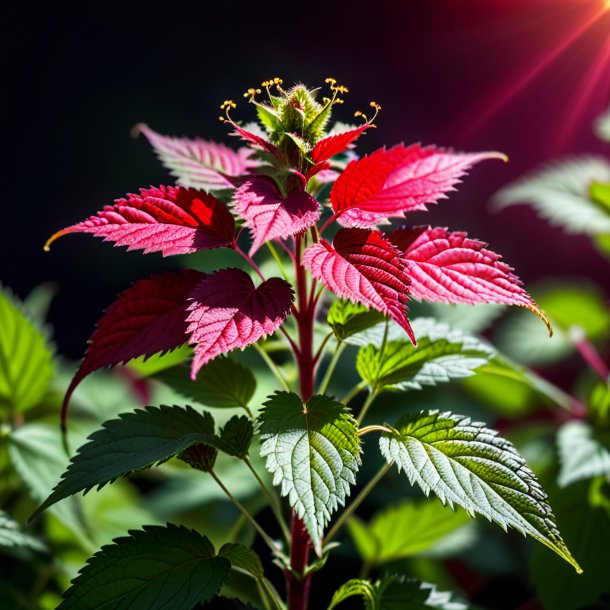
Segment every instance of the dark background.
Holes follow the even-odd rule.
[[[45,254],[42,243],[53,232],[86,217],[126,192],[170,180],[143,139],[132,140],[129,129],[142,120],[163,133],[223,139],[227,129],[217,120],[219,103],[228,97],[243,102],[244,90],[274,75],[318,87],[326,76],[334,76],[352,90],[336,116],[348,122],[354,110],[366,108],[372,98],[384,106],[377,127],[361,139],[359,151],[366,152],[384,144],[419,141],[469,150],[497,149],[510,155],[510,164],[489,161],[475,169],[459,191],[426,216],[413,215],[412,221],[445,224],[490,242],[515,268],[527,283],[544,276],[586,276],[610,290],[606,264],[585,238],[567,236],[547,226],[524,207],[493,213],[487,202],[497,188],[543,161],[569,153],[586,151],[608,153],[608,146],[595,141],[590,122],[608,103],[608,72],[591,85],[586,73],[609,35],[608,14],[594,23],[567,51],[542,70],[541,66],[599,3],[585,0],[378,0],[371,2],[167,2],[163,4],[55,2],[48,6],[11,2],[2,4],[2,97],[5,103],[1,121],[2,215],[0,241],[0,280],[23,298],[39,282],[55,281],[60,289],[50,313],[60,351],[77,358],[103,308],[132,281],[175,263],[155,255],[128,254],[87,236],[66,237]],[[250,121],[249,107],[241,102],[233,117]]]

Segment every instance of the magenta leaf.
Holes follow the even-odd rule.
[[[345,226],[371,228],[393,217],[403,217],[405,213],[417,210],[426,210],[426,204],[435,203],[455,188],[470,167],[481,160],[492,158],[505,159],[504,155],[494,152],[487,152],[470,154],[447,151],[430,146],[422,148],[418,143],[407,147],[401,144],[388,150],[380,149],[370,155],[351,162],[333,186],[330,197],[333,209],[339,222]]]
[[[286,196],[282,196],[278,187],[274,180],[265,176],[255,176],[250,178],[235,191],[235,209],[239,216],[245,220],[245,225],[251,229],[253,237],[253,242],[250,252],[250,256],[254,254],[266,241],[279,238],[284,239],[303,232],[312,226],[320,219],[320,207],[317,201],[305,191],[293,191]]]
[[[282,160],[282,155],[279,149],[274,145],[257,134],[247,130],[241,127],[232,121],[229,121],[235,130],[234,135],[238,136],[255,147],[270,153],[279,160]]]
[[[233,188],[233,184],[226,178],[242,175],[250,168],[258,164],[248,158],[252,151],[247,148],[241,148],[237,152],[223,144],[212,142],[197,138],[191,139],[167,136],[157,133],[144,124],[136,125],[135,132],[144,134],[152,146],[163,165],[169,169],[172,175],[176,177],[179,185],[189,188],[195,188],[205,190],[219,190]]]
[[[189,342],[195,346],[195,354],[191,369],[191,376],[194,380],[200,368],[215,357],[238,348],[242,349],[258,340],[265,335],[270,335],[283,323],[290,309],[294,297],[292,287],[281,278],[270,278],[256,287],[248,274],[241,270],[232,268],[221,270],[203,278],[190,295],[190,300],[187,331],[190,336]]]
[[[502,261],[500,256],[487,249],[484,242],[468,238],[465,232],[450,232],[445,228],[415,227],[403,227],[395,230],[389,237],[390,241],[404,253],[411,282],[411,296],[421,300],[449,303],[500,303],[524,307],[536,313],[545,323],[552,334],[549,323],[543,312],[522,287],[522,283],[512,272],[512,268]]]
[[[141,356],[149,357],[157,353],[171,351],[188,341],[186,316],[187,318],[188,297],[197,284],[204,278],[205,274],[192,270],[176,272],[166,272],[138,282],[122,293],[107,309],[90,339],[87,352],[65,395],[62,413],[62,422],[64,422],[70,397],[80,382],[92,372],[103,367],[110,367]]]
[[[309,155],[310,159],[316,164],[323,162],[342,152],[360,136],[370,126],[367,122],[359,127],[337,134],[329,136],[317,142]]]
[[[399,252],[378,230],[342,229],[335,235],[332,247],[325,239],[309,246],[303,254],[302,263],[315,277],[337,295],[381,312],[395,320],[408,334],[414,345],[416,341],[406,315],[410,281],[406,264]]]
[[[157,188],[141,189],[139,195],[129,193],[126,199],[117,199],[114,206],[107,206],[95,216],[55,233],[47,242],[45,250],[58,238],[69,233],[88,233],[112,242],[117,246],[127,246],[129,250],[142,250],[146,253],[162,252],[163,256],[192,253],[200,250],[224,247],[233,247],[235,242],[235,224],[231,214],[225,205],[210,195],[203,192],[185,188],[161,186]]]

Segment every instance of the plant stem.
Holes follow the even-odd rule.
[[[257,472],[248,456],[245,456],[244,461],[254,476],[264,494],[268,500],[271,508],[279,524],[285,539],[288,544],[290,541],[290,534],[288,528],[281,512],[281,507],[277,500],[277,498],[265,484]]]
[[[282,385],[286,391],[290,392],[291,389],[285,377],[279,368],[269,355],[266,352],[258,343],[254,343],[253,346],[258,353],[271,371]]]
[[[594,345],[588,339],[584,330],[578,326],[573,326],[569,332],[570,339],[577,350],[584,360],[607,384],[610,380],[610,370],[597,351]]]
[[[287,274],[280,256],[275,247],[271,241],[266,241],[266,245],[278,266],[283,277],[287,281],[289,281]]]
[[[343,352],[345,348],[345,342],[337,342],[337,346],[329,363],[323,379],[320,385],[319,392],[321,394],[325,394],[327,391],[335,369]]]
[[[364,419],[368,410],[373,403],[376,398],[377,398],[378,394],[376,391],[371,390],[360,411],[358,415],[357,420],[358,425],[360,425]]]
[[[276,555],[280,555],[281,551],[277,545],[269,535],[262,528],[255,519],[239,501],[232,494],[213,471],[208,472],[231,501],[249,521],[265,542]]]
[[[244,252],[240,247],[236,245],[234,250],[245,259],[251,267],[259,276],[264,283],[265,278],[260,270],[258,266],[251,257]]]
[[[347,393],[342,397],[340,401],[346,405],[354,399],[357,394],[364,390],[367,386],[366,382],[362,381],[355,386]]]
[[[337,520],[324,539],[323,545],[327,545],[351,516],[377,484],[389,470],[393,464],[385,464],[365,486],[353,501],[343,512]]]

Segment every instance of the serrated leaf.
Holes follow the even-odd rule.
[[[235,247],[235,222],[227,207],[213,196],[201,191],[170,186],[161,186],[157,188],[140,189],[140,194],[129,194],[123,199],[117,199],[113,206],[105,206],[103,210],[85,220],[57,232],[45,243],[45,251],[59,237],[73,233],[87,233],[113,243],[117,246],[127,246],[127,250],[142,250],[144,254],[160,251],[164,256],[194,253],[203,250],[225,247]]]
[[[480,303],[498,303],[523,307],[533,312],[543,320],[552,334],[548,321],[541,309],[523,288],[521,282],[513,273],[512,268],[502,261],[499,255],[487,249],[486,244],[478,240],[468,238],[466,233],[449,231],[445,228],[424,227],[401,227],[390,233],[389,240],[403,253],[408,266],[408,274],[411,279],[410,294],[418,300],[449,303],[465,303],[474,305]]]
[[[471,516],[479,514],[505,528],[512,527],[524,535],[530,535],[565,559],[580,573],[580,568],[563,541],[559,532],[545,492],[512,444],[484,425],[467,417],[434,411],[407,414],[397,422],[395,432],[382,434],[380,441],[381,453],[389,464],[396,463],[399,470],[404,470],[412,485],[417,483],[427,496],[432,490],[445,504],[462,506]]]
[[[273,334],[284,321],[290,310],[294,297],[292,287],[285,280],[274,277],[268,279],[256,287],[247,272],[235,268],[223,269],[203,278],[191,293],[187,319],[188,326],[187,331],[190,336],[189,342],[195,346],[195,355],[191,367],[191,376],[194,380],[202,366],[218,356],[238,348],[242,349],[265,336]]]
[[[348,523],[350,534],[363,560],[371,566],[380,565],[419,554],[428,550],[470,522],[468,515],[462,511],[449,511],[435,500],[415,501],[407,501],[376,513],[368,525],[353,516]]]
[[[303,190],[293,191],[284,196],[275,181],[267,176],[252,176],[241,184],[234,194],[234,209],[244,221],[245,226],[251,230],[253,242],[249,252],[251,257],[265,242],[276,239],[285,239],[304,232],[316,223],[320,217],[320,206],[316,199]]]
[[[22,531],[18,523],[11,518],[8,514],[0,510],[0,548],[9,549],[14,547],[30,549],[36,551],[43,552],[47,551],[46,546],[39,540]]]
[[[266,467],[273,476],[273,484],[280,487],[280,495],[288,497],[289,504],[304,523],[319,555],[324,528],[339,505],[344,505],[360,463],[360,445],[357,424],[345,406],[329,397],[318,395],[310,399],[305,406],[296,393],[276,392],[267,401],[260,416],[261,457],[266,457]]]
[[[383,315],[379,312],[369,309],[363,305],[354,303],[348,300],[340,299],[333,302],[329,309],[327,316],[327,321],[337,339],[342,341],[349,337],[383,321]]]
[[[247,572],[258,580],[264,576],[263,567],[260,558],[255,551],[241,544],[230,543],[226,543],[219,549],[218,556],[225,557],[230,561],[232,567],[239,568]]]
[[[400,575],[393,574],[386,576],[374,583],[360,579],[353,579],[345,583],[335,592],[328,610],[332,610],[341,602],[350,597],[357,595],[362,597],[365,610],[423,610],[427,608],[435,608],[447,610],[468,610],[468,605],[454,601],[451,593],[438,591],[434,585]]]
[[[603,157],[593,156],[578,156],[561,160],[528,174],[503,188],[495,195],[493,201],[498,209],[517,204],[529,204],[544,219],[570,233],[583,233],[591,235],[610,233],[610,215],[589,197],[589,187],[593,181],[610,182],[610,162]]]
[[[205,275],[197,271],[189,270],[180,272],[165,272],[137,282],[133,286],[122,293],[108,308],[91,337],[86,354],[77,372],[74,376],[66,392],[63,405],[62,419],[65,415],[70,397],[80,382],[88,375],[99,368],[113,366],[139,356],[151,356],[157,353],[172,350],[187,342],[187,297]]]
[[[22,412],[34,406],[40,401],[47,389],[53,372],[52,353],[48,346],[46,337],[26,315],[21,305],[11,293],[0,285],[0,407],[8,408],[11,412]]]
[[[330,290],[338,296],[363,305],[390,317],[398,323],[415,343],[415,339],[406,315],[410,280],[405,262],[398,251],[384,236],[381,232],[358,229],[342,229],[335,235],[332,245],[323,239],[309,246],[303,254],[301,262],[320,281]]]
[[[260,121],[265,127],[269,134],[279,130],[281,125],[281,122],[275,109],[263,104],[253,101],[256,108],[257,115]]]
[[[494,158],[505,159],[504,154],[487,152],[470,154],[450,152],[430,146],[422,148],[418,143],[407,147],[401,144],[387,150],[383,148],[350,163],[332,187],[330,198],[338,223],[350,227],[371,228],[378,224],[384,224],[389,218],[404,217],[404,213],[426,209],[426,204],[434,204],[452,191],[471,166],[485,159]]]
[[[140,124],[135,129],[138,133],[142,133],[149,141],[163,165],[168,168],[179,184],[184,187],[206,190],[219,190],[233,188],[233,184],[228,178],[246,173],[247,169],[257,164],[249,159],[251,151],[244,147],[235,151],[223,144],[207,141],[198,138],[193,139],[165,136],[155,132],[146,125]]]
[[[30,519],[34,518],[43,510],[63,498],[81,491],[87,492],[94,487],[100,488],[120,477],[164,462],[195,445],[202,444],[223,451],[233,449],[214,434],[214,420],[208,412],[200,413],[191,408],[162,406],[144,408],[133,412],[121,414],[118,418],[104,422],[103,428],[90,435],[87,443],[80,447],[52,493],[35,512]]]
[[[230,358],[217,358],[201,368],[195,380],[190,379],[188,366],[176,366],[157,373],[155,377],[185,397],[210,407],[221,408],[247,407],[256,389],[256,381],[251,371],[244,365]]]
[[[244,415],[240,416],[236,415],[229,419],[220,432],[220,441],[219,445],[226,454],[242,459],[247,456],[253,435],[253,425],[251,420]]]
[[[403,339],[386,339],[384,344],[385,325],[378,325],[353,338],[358,342],[362,342],[366,336],[368,344],[359,350],[356,364],[358,372],[364,381],[376,392],[383,389],[418,390],[427,385],[433,385],[473,375],[475,370],[487,362],[494,353],[492,348],[478,339],[466,335],[432,319],[419,318],[413,321],[414,332],[418,338],[418,347],[414,348],[411,343]],[[397,333],[395,328],[392,337]]]
[[[60,609],[97,610],[102,607],[106,609],[159,610],[182,610],[210,600],[220,589],[230,570],[230,561],[226,558],[215,555],[214,548],[208,538],[184,527],[169,524],[165,527],[157,526],[145,526],[143,531],[131,531],[129,536],[116,539],[112,545],[105,546],[89,559],[66,593]]]
[[[342,152],[370,127],[370,124],[366,123],[358,127],[328,136],[317,142],[309,155],[314,164],[321,163]]]
[[[610,475],[610,436],[607,432],[602,440],[603,433],[594,431],[588,423],[580,421],[572,421],[565,424],[558,430],[557,443],[561,467],[558,477],[559,486],[565,487],[583,479],[589,479],[594,477]]]

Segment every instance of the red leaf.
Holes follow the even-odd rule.
[[[312,161],[316,164],[323,162],[342,152],[361,135],[364,131],[370,127],[369,123],[365,123],[357,128],[324,138],[316,143],[309,156]]]
[[[316,223],[320,216],[320,207],[317,201],[305,191],[295,191],[284,197],[273,179],[265,176],[257,176],[249,179],[235,191],[235,210],[245,221],[245,225],[251,229],[254,239],[250,252],[250,256],[254,254],[266,241],[279,238],[284,239],[303,232]]]
[[[128,246],[128,250],[142,250],[146,253],[161,252],[164,256],[191,253],[201,250],[222,247],[232,247],[234,243],[235,224],[232,216],[226,206],[212,196],[203,192],[179,187],[161,187],[140,190],[140,195],[128,194],[127,199],[117,199],[114,206],[107,206],[95,216],[56,233],[46,242],[45,250],[58,238],[68,233],[88,233],[114,243],[118,246]]]
[[[277,147],[260,136],[241,127],[232,121],[229,121],[235,130],[235,134],[248,142],[274,155],[276,158],[281,160],[282,155],[280,151]]]
[[[411,280],[411,296],[421,300],[449,303],[500,303],[525,307],[538,315],[545,323],[552,334],[548,320],[538,306],[522,287],[522,283],[512,272],[512,268],[502,261],[499,255],[486,249],[486,244],[480,241],[468,238],[465,232],[450,232],[443,228],[418,227],[412,228],[403,227],[394,231],[389,238],[404,254]]]
[[[87,375],[100,368],[113,366],[141,356],[149,357],[157,353],[171,351],[188,341],[186,317],[188,304],[187,299],[192,290],[206,275],[194,270],[177,272],[166,272],[138,282],[124,292],[109,306],[91,337],[86,354],[65,395],[62,412],[62,420],[64,424],[70,398],[77,386]]]
[[[202,366],[219,355],[239,348],[243,348],[257,341],[264,335],[272,334],[285,320],[293,301],[293,290],[287,282],[279,278],[270,278],[256,288],[247,272],[237,269],[224,269],[205,277],[196,287],[191,294],[188,319],[189,325],[187,331],[190,335],[189,342],[195,345],[195,356],[192,363],[191,376],[193,380]]]
[[[408,147],[398,145],[389,150],[381,149],[359,160],[352,161],[333,186],[330,197],[338,221],[345,226],[372,227],[393,217],[403,217],[405,213],[417,210],[426,210],[426,204],[436,203],[452,190],[473,164],[488,158],[506,158],[499,153],[489,152],[471,154],[450,152],[432,147],[423,148],[417,144]]]
[[[324,240],[309,246],[302,255],[302,263],[313,275],[337,295],[381,312],[391,317],[407,332],[414,345],[416,341],[406,315],[409,290],[409,278],[405,263],[396,248],[378,231],[355,229],[342,229],[336,234],[332,246]]]
[[[206,190],[217,190],[230,188],[234,186],[226,177],[243,175],[249,168],[258,165],[255,161],[247,159],[252,152],[246,148],[235,151],[223,144],[203,140],[198,138],[192,139],[165,136],[157,133],[144,124],[135,126],[134,133],[143,133],[152,146],[163,165],[169,169],[172,175],[177,178],[177,183],[185,187]]]

